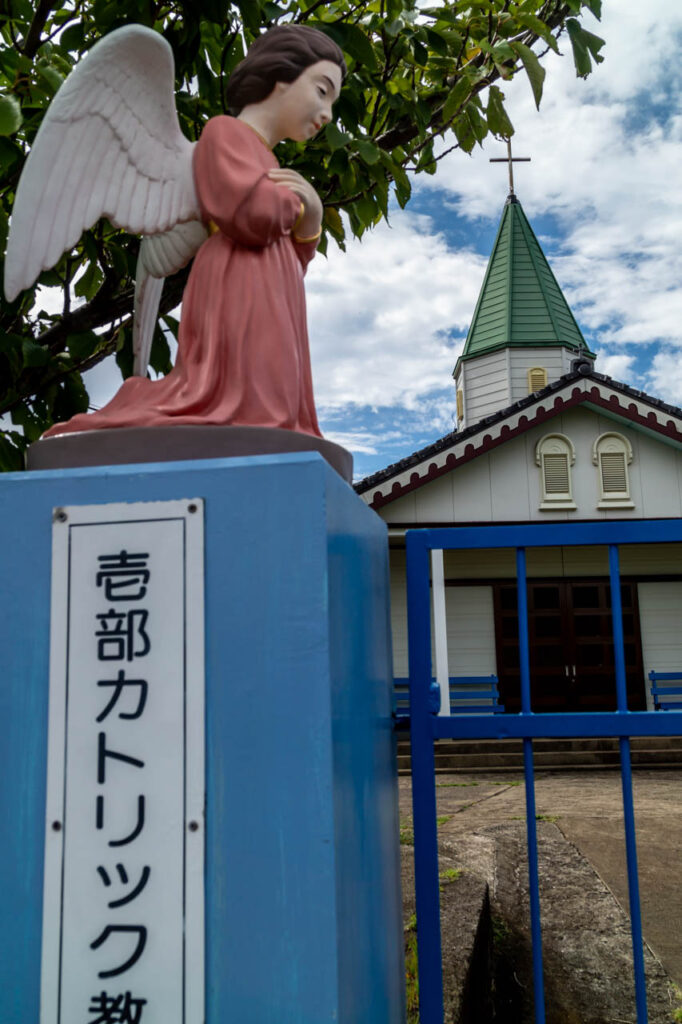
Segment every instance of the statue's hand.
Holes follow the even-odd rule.
[[[269,178],[277,184],[288,188],[296,194],[302,201],[304,208],[303,216],[296,226],[296,234],[302,238],[310,238],[319,233],[322,224],[323,210],[321,200],[311,185],[295,170],[288,168],[275,168],[268,172]]]

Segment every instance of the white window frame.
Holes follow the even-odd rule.
[[[606,432],[598,437],[593,444],[592,453],[592,460],[597,470],[599,499],[596,507],[600,510],[613,509],[633,509],[635,505],[631,498],[628,465],[633,461],[633,451],[630,441],[624,436],[616,432]],[[606,491],[604,487],[602,460],[602,454],[621,454],[623,458],[623,465],[625,476],[625,489],[621,491]]]
[[[540,472],[540,480],[542,500],[539,507],[540,511],[571,511],[577,508],[572,492],[572,477],[571,468],[575,462],[575,449],[571,439],[561,433],[546,434],[538,441],[535,451],[535,460]],[[567,463],[568,489],[563,492],[548,491],[545,464],[546,455],[566,455]]]

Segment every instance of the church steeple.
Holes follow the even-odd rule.
[[[458,424],[461,429],[521,398],[558,378],[571,369],[570,364],[577,356],[594,359],[518,199],[513,192],[508,196],[464,349],[453,374],[457,383]]]

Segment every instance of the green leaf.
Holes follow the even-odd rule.
[[[396,197],[401,208],[405,207],[411,195],[411,184],[408,176],[404,169],[396,165],[393,172],[395,187]]]
[[[103,277],[102,273],[96,263],[90,261],[84,273],[75,284],[74,291],[76,296],[89,300],[93,297],[99,286]]]
[[[529,12],[518,12],[518,20],[520,24],[542,39],[546,43],[549,45],[554,52],[559,52],[558,44],[550,29],[540,18]]]
[[[276,21],[286,13],[286,9],[279,6],[270,0],[268,0],[263,6],[263,13],[269,21]],[[222,15],[223,2],[217,5],[221,15]],[[222,16],[215,19],[218,21],[222,21]]]
[[[107,251],[114,270],[119,278],[124,279],[128,274],[128,254],[124,248],[110,241],[107,245]]]
[[[340,130],[334,122],[330,122],[325,129],[325,137],[331,151],[333,152],[344,147],[350,139],[349,135]]]
[[[59,44],[61,48],[68,51],[75,50],[80,50],[84,41],[84,27],[82,23],[78,22],[67,27],[61,34],[59,38]]]
[[[468,96],[472,86],[471,81],[467,75],[463,74],[457,81],[455,85],[450,92],[445,102],[443,110],[443,118],[446,123],[450,122]]]
[[[14,424],[22,427],[24,435],[28,442],[32,442],[38,439],[44,430],[46,425],[43,419],[37,415],[24,401],[13,408],[11,415],[11,419]]]
[[[24,470],[24,453],[25,442],[21,433],[14,431],[0,431],[0,471],[5,472],[20,471]]]
[[[435,30],[427,27],[425,30],[426,37],[429,47],[436,53],[443,56],[447,56],[449,53],[449,49],[447,41]]]
[[[15,133],[22,125],[23,119],[20,105],[16,97],[10,95],[0,96],[0,136],[8,136]]]
[[[28,368],[44,366],[50,361],[50,354],[49,349],[40,345],[29,339],[24,339],[22,345],[22,351],[24,367]]]
[[[0,352],[6,359],[10,369],[14,375],[18,375],[23,367],[22,345],[24,340],[22,336],[10,333],[0,330]]]
[[[132,345],[132,329],[131,324],[127,323],[122,325],[118,332],[117,343],[117,347],[115,355],[115,359],[123,377],[127,378],[132,375],[134,360]]]
[[[70,353],[74,359],[79,362],[92,354],[95,350],[99,341],[98,337],[94,331],[87,331],[68,335],[67,346]]]
[[[242,19],[245,25],[253,35],[259,34],[260,26],[260,14],[259,5],[251,0],[237,0],[237,5],[241,13]]]
[[[359,154],[366,163],[371,165],[376,163],[380,158],[380,149],[376,144],[368,140],[357,140],[355,146]]]
[[[422,67],[426,67],[428,64],[429,55],[427,47],[415,37],[412,41],[413,52],[416,63]]]
[[[431,141],[421,152],[416,168],[417,173],[423,171],[431,175],[436,173],[437,168],[437,164],[434,159],[433,148],[433,144]]]
[[[337,209],[333,207],[326,207],[324,211],[324,224],[336,237],[343,238],[345,234],[343,222]]]
[[[356,210],[362,222],[366,227],[370,227],[374,223],[378,209],[377,205],[371,196],[365,195],[355,203]]]
[[[176,340],[178,336],[179,324],[179,320],[169,314],[166,314],[162,319],[167,328]]]
[[[36,66],[36,70],[40,76],[47,85],[50,92],[55,94],[63,82],[63,77],[51,64],[46,61],[41,61]]]
[[[572,46],[577,77],[587,77],[592,69],[592,59],[596,63],[603,62],[603,57],[599,52],[604,44],[604,40],[584,29],[576,19],[568,19],[566,25]]]
[[[369,38],[359,25],[344,25],[343,30],[344,41],[342,47],[349,55],[357,59],[365,66],[371,70],[377,70],[378,66],[377,59],[373,45]]]
[[[89,399],[80,373],[74,370],[61,384],[55,400],[53,413],[56,421],[63,421],[67,420],[77,413],[88,411]]]
[[[537,108],[539,109],[545,76],[545,70],[541,65],[535,53],[526,45],[519,42],[512,42],[511,45],[522,61],[530,83]]]
[[[514,131],[513,126],[506,113],[503,102],[504,97],[500,90],[495,86],[490,86],[487,110],[487,119],[490,130],[496,135],[508,138],[512,135]]]
[[[481,143],[487,134],[488,126],[473,102],[468,105],[466,109],[453,123],[453,129],[461,148],[468,153],[472,151],[476,143]]]
[[[166,374],[172,369],[172,364],[169,345],[163,330],[157,325],[154,332],[150,355],[150,364],[153,370],[158,373]]]
[[[14,167],[23,157],[23,153],[18,145],[6,137],[0,137],[0,173],[4,175],[10,172]]]

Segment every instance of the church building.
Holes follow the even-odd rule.
[[[408,675],[404,531],[417,527],[675,518],[682,516],[682,410],[599,373],[585,340],[518,199],[512,192],[508,197],[462,355],[454,368],[457,430],[355,485],[358,493],[386,521],[389,530],[395,677]],[[528,597],[533,711],[613,711],[615,691],[607,548],[569,547],[528,550]],[[501,700],[508,712],[521,710],[514,553],[491,550],[443,553],[449,677],[497,675]],[[629,707],[634,710],[651,707],[648,672],[682,670],[682,545],[662,544],[621,548],[622,591]]]

